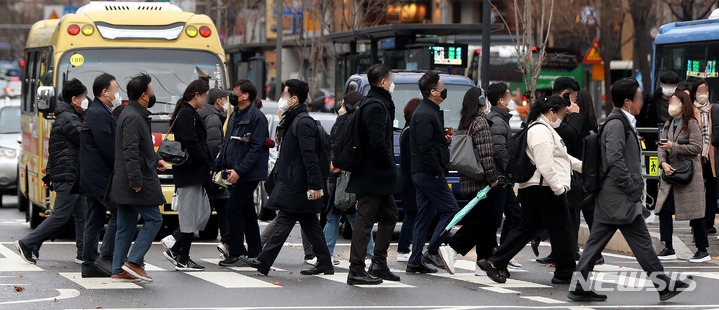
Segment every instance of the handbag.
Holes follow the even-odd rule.
[[[350,179],[351,173],[342,171],[336,182],[336,186],[334,198],[334,204],[337,209],[342,210],[346,210],[351,208],[355,206],[357,202],[356,195],[357,194],[345,192],[347,187]]]
[[[170,126],[161,143],[157,151],[159,155],[165,162],[169,163],[174,166],[180,166],[184,164],[188,161],[189,157],[189,153],[185,150],[183,150],[180,142],[172,140],[166,139],[170,131],[179,117],[179,112],[175,119]]]
[[[687,185],[692,181],[694,173],[694,167],[693,160],[687,159],[674,158],[670,158],[666,161],[671,167],[675,169],[674,174],[668,175],[663,172],[662,175],[662,180],[663,180],[673,185]]]
[[[478,161],[475,148],[471,136],[467,135],[458,135],[460,134],[454,136],[450,153],[450,163],[449,168],[455,170],[461,174],[472,178],[476,180],[482,180],[484,177],[484,171],[482,166]]]

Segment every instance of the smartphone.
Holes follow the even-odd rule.
[[[662,144],[664,144],[668,142],[668,139],[660,139],[659,143]]]
[[[307,199],[309,200],[313,200],[312,197],[311,190],[308,190],[307,193]]]
[[[230,174],[230,172],[226,170],[224,170],[221,172],[222,178],[223,180],[227,180]]]

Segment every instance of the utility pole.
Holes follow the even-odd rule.
[[[283,0],[276,0],[275,9],[277,13],[276,18],[277,23],[276,26],[276,30],[277,34],[276,39],[276,60],[275,64],[276,70],[276,85],[275,100],[279,100],[283,91],[282,86],[282,52],[283,30],[282,26],[283,12]]]
[[[482,13],[482,40],[481,63],[481,70],[480,75],[481,87],[486,90],[489,84],[490,44],[491,5],[490,0],[483,0]]]

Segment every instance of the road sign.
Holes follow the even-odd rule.
[[[656,156],[650,156],[649,159],[649,166],[648,164],[649,170],[649,175],[652,176],[659,176],[659,174],[658,169],[659,171],[658,162],[658,157]]]
[[[47,5],[43,7],[44,19],[58,19],[67,14],[71,14],[77,11],[78,7],[74,6],[52,5]]]
[[[583,63],[588,64],[596,64],[604,62],[600,54],[600,48],[599,43],[597,39],[594,39],[591,46],[587,52],[583,60]]]

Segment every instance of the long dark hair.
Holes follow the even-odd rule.
[[[459,125],[457,130],[467,130],[470,126],[474,120],[479,114],[480,110],[480,103],[479,98],[483,93],[481,89],[476,87],[473,87],[466,92],[463,99],[462,107],[460,113],[461,116]],[[485,107],[483,106],[486,105],[486,99],[484,103],[481,107]]]
[[[182,103],[186,102],[190,100],[197,94],[203,94],[209,91],[209,85],[205,80],[197,79],[190,83],[186,88],[184,92],[182,97],[176,102],[175,108],[171,116],[170,120],[170,124],[172,124],[176,118],[182,106]]]
[[[544,113],[550,110],[554,110],[555,112],[561,108],[567,107],[567,101],[563,98],[559,96],[551,96],[551,97],[540,99],[535,102],[530,108],[530,111],[527,116],[527,124],[535,121]]]
[[[580,113],[585,116],[585,117],[593,127],[593,130],[596,130],[598,128],[598,124],[595,110],[592,97],[588,91],[584,90],[580,90],[577,94],[577,98],[576,102],[580,109]]]

